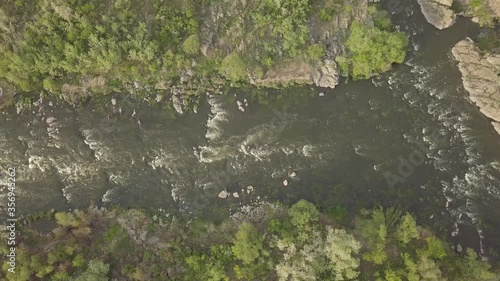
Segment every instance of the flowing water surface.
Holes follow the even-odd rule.
[[[6,111],[0,117],[1,168],[17,167],[18,209],[20,213],[52,209],[83,208],[91,204],[107,206],[114,204],[131,207],[142,207],[190,216],[212,217],[221,216],[241,206],[262,201],[293,201],[304,197],[323,207],[340,206],[352,211],[377,205],[395,206],[415,212],[421,224],[432,225],[465,246],[472,246],[488,255],[487,249],[500,249],[500,139],[489,122],[470,102],[460,80],[460,74],[451,55],[451,49],[456,42],[477,32],[477,26],[467,20],[460,20],[450,29],[437,31],[424,21],[416,4],[410,4],[395,11],[394,16],[399,28],[412,36],[406,64],[395,66],[390,72],[368,81],[343,81],[333,90],[305,87],[276,91],[257,89],[230,89],[227,96],[208,94],[198,113],[174,117],[170,111],[116,95],[117,105],[111,105],[111,96],[103,102],[76,108],[46,100],[31,110],[22,112]],[[236,101],[248,101],[244,113],[238,109]],[[219,192],[226,190],[229,198],[219,198]],[[265,95],[270,102],[267,106],[262,104]]]

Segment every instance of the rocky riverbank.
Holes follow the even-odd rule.
[[[153,102],[169,102],[171,108],[181,115],[196,106],[198,97],[208,92],[217,93],[225,85],[236,86],[247,83],[262,87],[282,87],[295,84],[308,84],[333,89],[338,83],[340,72],[356,79],[366,78],[389,69],[391,64],[403,62],[407,42],[399,37],[385,40],[393,34],[401,35],[392,28],[388,13],[383,11],[380,6],[368,0],[309,1],[305,0],[279,1],[248,0],[244,1],[214,1],[190,0],[183,4],[170,0],[163,1],[153,0],[144,3],[134,0],[122,2],[89,0],[87,4],[43,1],[22,3],[8,1],[0,9],[0,27],[5,35],[0,44],[0,76],[0,85],[8,99],[0,99],[0,105],[13,101],[30,104],[38,100],[40,93],[57,96],[72,104],[97,96],[120,92]],[[359,24],[357,38],[352,39],[351,49],[347,43],[351,36],[353,23]],[[393,42],[375,49],[370,41]],[[338,61],[338,57],[343,57],[343,64]],[[386,54],[399,54],[393,58]]]
[[[480,109],[483,114],[492,120],[492,124],[500,135],[500,54],[488,54],[482,55],[479,49],[471,39],[466,39],[457,43],[452,50],[453,55],[458,62],[458,67],[462,74],[462,79],[464,87],[470,94],[470,98]]]
[[[417,0],[420,6],[423,14],[427,21],[439,29],[443,29],[451,26],[456,20],[456,16],[455,12],[451,8],[454,0]]]
[[[466,0],[417,0],[421,8],[421,10],[427,21],[434,26],[439,29],[447,28],[454,24],[456,18],[460,15],[472,18],[473,21],[477,22],[481,25],[492,25],[495,20],[496,19],[500,18],[500,0],[480,0],[476,1]]]
[[[244,205],[232,218],[221,221],[187,220],[159,211],[149,212],[139,209],[126,209],[114,208],[110,210],[94,208],[72,212],[48,212],[36,213],[22,219],[24,223],[15,226],[20,230],[15,250],[15,259],[8,260],[11,250],[6,245],[0,248],[3,255],[0,260],[4,265],[0,271],[0,280],[70,280],[77,281],[100,280],[333,280],[465,280],[498,280],[498,276],[490,264],[479,260],[475,250],[458,245],[454,248],[427,228],[417,225],[415,217],[396,209],[383,209],[363,210],[351,220],[344,208],[332,208],[321,212],[310,202],[301,200],[289,207],[267,204],[253,207]],[[7,240],[7,233],[1,233],[2,239]]]

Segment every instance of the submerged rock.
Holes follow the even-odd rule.
[[[244,103],[238,100],[237,101],[237,105],[239,110],[243,112],[245,111],[244,104]]]
[[[492,124],[500,135],[500,55],[487,54],[483,56],[475,44],[471,39],[466,39],[457,43],[452,50],[452,54],[458,62],[458,67],[462,75],[462,80],[464,88],[469,92],[470,98],[479,108],[482,113],[487,117],[493,120]]]
[[[254,189],[255,188],[251,185],[250,184],[247,188],[247,194],[251,193]]]
[[[437,28],[440,29],[444,29],[453,25],[456,19],[456,14],[451,8],[454,0],[417,0],[421,8],[421,10],[427,21]]]

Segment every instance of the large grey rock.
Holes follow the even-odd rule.
[[[451,8],[453,0],[417,0],[421,8],[421,10],[427,21],[437,28],[442,29],[452,26],[456,19],[456,14]]]
[[[486,3],[486,4],[491,12],[492,16],[498,18],[500,18],[500,0],[487,0]]]
[[[470,94],[470,98],[479,108],[484,115],[493,120],[492,124],[500,135],[500,55],[482,55],[479,50],[471,39],[466,39],[457,43],[452,50],[453,55],[458,62],[458,67],[462,74],[462,79],[464,87]]]
[[[173,106],[177,113],[182,115],[184,113],[183,110],[183,100],[182,95],[179,90],[174,89],[176,90],[172,90],[173,95],[172,96],[172,100]]]
[[[337,65],[333,60],[327,59],[319,66],[321,67],[312,73],[312,78],[315,85],[320,87],[329,88],[334,88],[339,82],[339,74],[337,70]]]
[[[312,84],[311,74],[313,71],[313,67],[308,63],[297,60],[286,60],[275,66],[266,72],[263,76],[264,77],[251,80],[250,83],[254,84],[258,86],[271,87],[278,87],[290,85],[295,84]]]
[[[283,63],[267,71],[262,78],[251,80],[250,83],[260,86],[272,87],[275,86],[284,86],[294,84],[314,84],[320,87],[333,88],[338,84],[339,76],[336,63],[332,59],[327,59],[314,65],[306,62],[290,60]]]

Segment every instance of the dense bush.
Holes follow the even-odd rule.
[[[486,29],[484,33],[477,37],[478,47],[484,52],[490,52],[499,54],[500,52],[500,30],[488,29]]]
[[[193,55],[198,53],[200,48],[200,44],[198,35],[191,35],[184,41],[183,46],[184,51],[188,54],[189,54]]]
[[[478,18],[480,26],[490,26],[494,25],[495,20],[493,16],[493,13],[488,6],[487,1],[483,0],[472,0],[468,2],[467,8],[467,12]]]
[[[258,258],[263,250],[263,237],[261,237],[254,225],[246,222],[240,225],[234,241],[234,245],[232,249],[234,254],[236,258],[240,260],[245,264],[250,264]]]
[[[221,64],[220,71],[223,76],[232,81],[238,81],[245,80],[247,74],[246,69],[246,65],[239,55],[236,53],[232,53],[223,59]]]
[[[390,68],[392,63],[402,63],[404,60],[408,43],[408,39],[404,33],[384,31],[376,27],[371,27],[365,26],[355,21],[351,26],[349,36],[345,44],[348,50],[347,56],[340,56],[336,59],[339,66],[342,71],[352,76],[354,80],[361,79],[366,79],[375,74],[386,71]]]
[[[6,0],[0,9],[0,26],[9,26],[12,22],[25,28],[17,30],[9,28],[0,41],[0,78],[5,80],[20,91],[32,91],[43,87],[51,92],[61,92],[63,83],[78,83],[83,76],[101,76],[107,80],[117,79],[124,83],[136,81],[144,82],[177,70],[170,68],[167,61],[162,64],[161,57],[170,52],[174,54],[177,66],[181,64],[179,56],[184,52],[178,48],[183,45],[186,53],[191,54],[195,53],[199,43],[195,34],[198,32],[198,23],[194,15],[193,1],[187,1],[173,9],[169,7],[174,1],[162,0],[153,0],[143,3],[133,0],[105,1],[51,1],[47,0],[35,1],[22,1]],[[143,13],[149,14],[146,18]]]
[[[247,81],[251,78],[262,77],[266,71],[286,61],[297,61],[314,64],[327,55],[325,42],[311,37],[311,23],[320,18],[327,21],[351,11],[352,7],[339,0],[315,2],[308,0],[290,0],[284,1],[256,0],[242,6],[237,2],[226,6],[219,1],[195,0],[182,1],[168,0],[107,0],[103,1],[93,0],[50,1],[4,0],[0,9],[0,85],[25,95],[32,94],[34,99],[41,91],[50,94],[59,95],[69,102],[73,102],[90,97],[94,94],[104,94],[112,92],[128,92],[140,97],[155,95],[168,85],[182,85],[184,94],[191,99],[205,92],[202,87],[220,86],[226,81]],[[355,79],[361,79],[388,69],[391,63],[402,61],[400,49],[405,41],[397,34],[389,33],[390,21],[385,12],[372,5],[369,12],[377,28],[371,29],[353,23],[348,44],[349,53],[337,59],[344,74],[350,73]],[[358,47],[359,43],[373,47],[373,51]],[[324,22],[317,27],[324,25],[326,29],[331,24]],[[220,11],[220,15],[213,17],[213,11]]]
[[[316,280],[321,281],[356,280],[374,280],[378,281],[399,280],[417,281],[424,280],[490,281],[498,280],[499,276],[492,272],[489,264],[480,260],[472,249],[466,249],[464,257],[456,256],[449,246],[431,232],[416,225],[414,216],[392,208],[386,209],[378,208],[370,211],[362,210],[355,219],[354,228],[350,225],[343,228],[328,216],[319,212],[314,205],[303,199],[289,208],[274,206],[260,206],[263,216],[258,219],[250,216],[243,222],[227,221],[217,224],[207,221],[196,220],[189,223],[173,218],[167,222],[155,220],[144,212],[136,209],[126,210],[115,209],[111,211],[103,212],[94,208],[74,213],[58,213],[54,216],[32,216],[42,220],[43,224],[55,226],[51,232],[37,232],[37,227],[23,224],[18,226],[23,235],[19,239],[16,251],[16,274],[9,273],[5,257],[8,251],[4,243],[0,260],[3,265],[0,275],[1,280],[27,281],[32,280],[100,281],[109,280],[205,280],[210,281],[233,280]],[[88,232],[80,231],[90,227]]]

